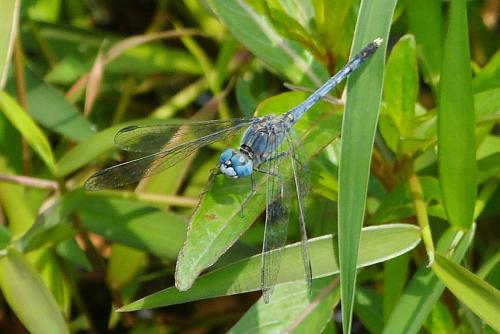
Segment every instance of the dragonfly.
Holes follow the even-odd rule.
[[[264,236],[261,259],[261,285],[264,301],[268,303],[278,278],[283,250],[286,243],[288,223],[291,215],[290,202],[290,192],[295,196],[301,241],[302,258],[305,279],[310,292],[312,284],[312,268],[309,255],[306,228],[304,199],[307,191],[307,179],[304,175],[306,163],[300,148],[302,144],[292,128],[307,111],[342,81],[359,68],[381,45],[383,39],[377,38],[348,61],[346,65],[329,79],[301,103],[281,115],[268,115],[260,117],[227,119],[174,124],[164,124],[144,126],[129,126],[122,129],[115,135],[115,145],[122,150],[146,153],[143,157],[116,165],[97,172],[86,181],[85,188],[92,191],[108,188],[117,188],[168,169],[194,153],[202,147],[245,131],[238,149],[228,148],[221,153],[216,174],[221,174],[231,179],[250,177],[252,182],[252,197],[256,192],[255,172],[260,173],[266,177],[266,211]]]

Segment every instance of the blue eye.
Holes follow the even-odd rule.
[[[221,164],[226,162],[226,161],[230,160],[233,155],[233,150],[228,148],[221,153],[220,158],[220,162]]]

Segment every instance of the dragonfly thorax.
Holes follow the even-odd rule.
[[[236,178],[250,176],[253,171],[253,162],[251,158],[244,152],[239,152],[233,149],[227,149],[222,152],[220,159],[220,171],[225,175],[231,178]]]

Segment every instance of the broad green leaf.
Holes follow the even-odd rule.
[[[67,326],[59,308],[54,298],[40,278],[38,274],[21,253],[11,247],[5,256],[0,259],[0,285],[3,294],[6,300],[16,315],[27,329],[32,333],[69,333]]]
[[[142,203],[129,200],[112,199],[96,194],[88,195],[80,204],[78,208],[78,214],[85,229],[102,236],[111,241],[117,242],[127,246],[139,249],[158,256],[172,259],[176,257],[184,241],[186,226],[186,219],[180,215],[169,212],[165,212]]]
[[[48,245],[54,245],[61,241],[70,237],[74,234],[68,222],[68,216],[72,214],[81,204],[85,199],[83,191],[76,191],[66,195],[61,198],[54,204],[48,208],[37,217],[36,221],[26,233],[21,238],[16,241],[16,247],[23,252],[27,252]]]
[[[415,42],[413,36],[409,35],[404,35],[392,49],[387,65],[384,81],[384,102],[385,102],[383,114],[390,119],[390,124],[395,127],[396,136],[391,138],[385,134],[382,119],[380,128],[386,142],[391,149],[399,155],[406,151],[414,145],[414,142],[408,142],[401,138],[412,137],[414,128],[416,123],[413,119],[415,116],[415,107],[418,89],[418,76],[417,65],[415,57]],[[407,144],[413,144],[411,147]]]
[[[500,331],[500,320],[497,313],[500,309],[500,292],[483,280],[466,269],[451,261],[437,252],[435,262],[432,266],[432,270],[453,294],[463,303],[497,331]]]
[[[413,276],[402,295],[385,325],[383,334],[414,334],[419,333],[424,322],[432,310],[444,290],[444,286],[434,274],[431,269],[426,267],[428,263],[423,263]],[[466,234],[449,229],[440,239],[437,246],[437,250],[442,253],[453,252],[453,261],[460,262],[464,256],[474,238],[475,230],[475,224]]]
[[[90,123],[75,106],[68,102],[62,92],[42,80],[31,70],[27,67],[25,74],[27,96],[28,112],[38,123],[51,130],[68,138],[79,142],[89,137],[93,134],[92,127]],[[15,91],[15,87],[14,79],[10,78],[8,85],[8,90],[12,95]]]
[[[181,252],[177,263],[176,274],[176,286],[182,290],[188,289],[201,271],[210,266],[228,249],[259,216],[265,210],[265,177],[257,176],[257,194],[249,200],[242,214],[241,205],[251,194],[251,183],[249,179],[241,179],[235,180],[222,177],[216,177],[208,192],[204,196],[199,206],[193,215],[188,230],[188,238]],[[317,154],[338,135],[341,114],[332,112],[332,107],[322,101],[311,109],[298,123],[294,128],[302,137],[306,159],[310,159]],[[274,113],[278,114],[286,111],[303,101],[305,93],[291,92],[282,94],[266,100],[259,106],[258,115]],[[294,220],[289,224],[298,224]]]
[[[0,108],[4,114],[23,136],[29,144],[45,163],[48,168],[54,173],[55,171],[55,163],[53,153],[50,145],[45,135],[39,127],[33,121],[17,102],[13,98],[3,91],[0,91]]]
[[[386,42],[384,42],[377,52],[368,60],[366,64],[349,78],[347,86],[347,95],[341,135],[342,141],[339,168],[338,219],[340,277],[341,281],[342,319],[344,333],[350,333],[356,281],[356,269],[360,232],[365,214],[365,208],[368,185],[372,147],[374,141],[383,85],[383,76]],[[351,52],[352,56],[370,42],[378,38],[382,38],[387,41],[394,10],[397,0],[363,0],[360,7]]]
[[[441,65],[443,50],[443,33],[442,2],[431,0],[406,0],[407,7],[406,12],[408,20],[409,28],[415,37],[418,55],[422,68],[425,80],[435,88],[439,82]]]
[[[2,13],[2,20],[0,20],[0,90],[4,88],[6,78],[8,73],[10,60],[14,46],[16,36],[20,3],[20,0],[5,0],[0,3],[0,13]]]
[[[173,287],[165,289],[123,307],[120,311],[131,311],[177,304],[202,299],[260,290],[260,268],[261,254],[254,256],[213,271],[200,277],[188,291],[180,291]],[[401,224],[389,224],[381,226],[364,227],[361,237],[358,267],[363,267],[398,256],[414,248],[420,242],[420,230],[415,225]],[[308,240],[314,279],[332,275],[338,273],[338,268],[334,246],[337,240],[328,235]],[[285,247],[280,272],[276,283],[281,283],[304,280],[303,266],[297,264],[300,257],[300,242]]]
[[[274,70],[284,74],[292,83],[299,84],[306,84],[310,86],[318,86],[326,79],[328,75],[325,69],[312,58],[310,54],[303,49],[297,42],[286,39],[279,35],[267,18],[257,11],[253,6],[257,6],[257,3],[240,0],[231,1],[219,0],[210,0],[209,3],[214,12],[238,41],[239,41],[260,59],[270,66]]]
[[[69,313],[71,305],[71,289],[69,282],[65,276],[65,268],[61,266],[61,261],[55,256],[51,250],[46,248],[47,249],[40,249],[34,252],[29,253],[26,257],[33,265],[37,271],[40,277],[47,287],[63,312],[64,316],[69,316]]]
[[[338,285],[338,279],[330,277],[314,280],[311,293],[309,293],[307,286],[304,282],[290,282],[277,286],[269,303],[265,304],[262,298],[248,310],[245,314],[231,329],[228,333],[236,334],[243,333],[319,333],[321,330],[331,318],[333,309],[340,299]]]
[[[476,171],[474,125],[474,115],[467,22],[466,0],[458,0],[450,2],[449,10],[450,12],[448,28],[445,44],[442,69],[438,111],[438,148],[439,176],[445,209],[450,223],[457,228],[468,229],[472,223],[476,192]]]

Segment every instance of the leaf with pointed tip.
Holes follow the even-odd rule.
[[[213,271],[200,277],[188,291],[180,291],[173,287],[162,290],[122,307],[120,311],[133,311],[177,304],[197,300],[260,290],[260,254],[259,254]],[[373,226],[364,228],[361,234],[360,248],[358,260],[358,267],[363,267],[384,261],[400,255],[414,248],[420,241],[420,229],[414,225],[404,224],[388,224],[379,226]],[[338,241],[330,235],[327,235],[308,240],[314,279],[332,275],[338,273],[338,265],[336,261],[336,252],[332,246]],[[304,278],[303,267],[296,264],[301,255],[301,243],[295,243],[284,248],[281,268],[276,283],[282,283],[296,281],[302,281]]]

